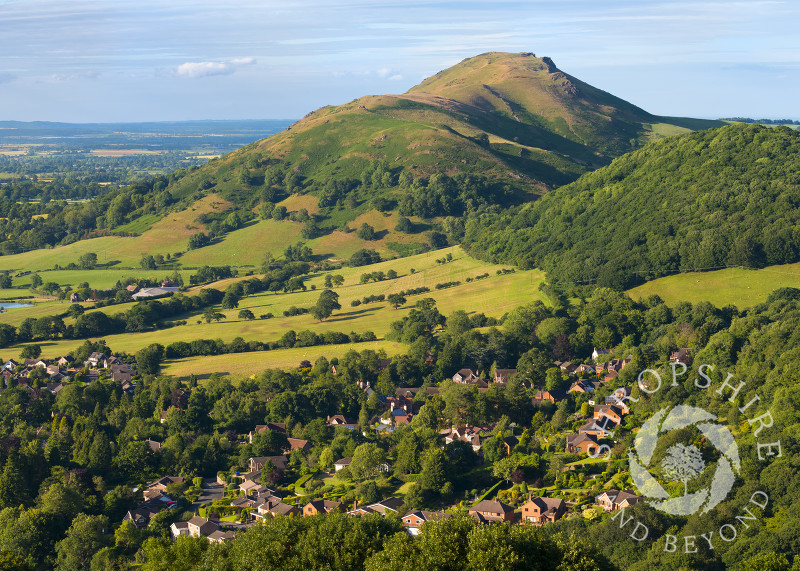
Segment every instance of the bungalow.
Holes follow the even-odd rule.
[[[444,519],[448,519],[452,517],[452,515],[444,512],[434,512],[423,510],[419,510],[410,512],[403,516],[402,521],[403,524],[411,535],[418,535],[423,524],[429,521],[436,521]]]
[[[285,423],[268,423],[264,425],[256,425],[253,431],[250,431],[248,435],[249,441],[252,444],[254,436],[262,433],[268,430],[285,434],[287,432]]]
[[[594,348],[592,353],[591,356],[593,361],[597,362],[598,358],[602,356],[604,356],[610,354],[610,350],[600,349]]]
[[[149,490],[156,490],[161,492],[166,493],[168,485],[176,483],[184,483],[184,478],[176,476],[165,476],[149,484],[148,487]]]
[[[439,387],[404,387],[402,388],[397,388],[395,394],[398,397],[409,399],[414,399],[419,392],[423,391],[425,395],[429,398],[439,393]]]
[[[284,503],[279,500],[266,500],[258,505],[256,511],[252,514],[256,518],[264,518],[268,516],[276,517],[279,516],[300,516],[300,510],[295,506]]]
[[[643,499],[631,490],[627,490],[621,491],[613,489],[605,492],[595,498],[597,504],[601,506],[604,511],[614,511],[629,507],[639,502]]]
[[[468,514],[474,518],[480,523],[506,521],[514,521],[514,508],[502,502],[494,500],[483,500],[468,510]]]
[[[267,462],[271,462],[274,467],[280,470],[285,470],[288,463],[288,459],[286,455],[281,455],[277,456],[253,457],[249,458],[249,468],[250,472],[256,472],[262,470],[267,463]]]
[[[346,512],[350,515],[366,515],[372,513],[379,513],[385,517],[386,515],[397,513],[397,510],[405,503],[399,498],[389,498],[382,501],[378,502],[359,508],[356,501],[353,510]]]
[[[442,437],[444,435],[445,443],[448,444],[458,440],[470,444],[475,452],[479,451],[482,445],[480,435],[482,429],[477,427],[464,426],[451,429],[448,431],[442,431]]]
[[[596,450],[598,446],[597,437],[592,434],[582,433],[583,434],[571,435],[567,435],[566,440],[566,449],[568,453],[574,454],[578,454],[582,453],[586,454],[590,454]]]
[[[69,356],[63,356],[58,359],[57,364],[62,367],[70,367],[73,362],[73,358]]]
[[[346,457],[338,460],[334,462],[334,466],[335,472],[338,472],[349,465],[352,461],[352,457]]]
[[[338,426],[342,426],[350,430],[357,430],[359,426],[356,420],[347,418],[342,415],[334,415],[332,416],[327,416],[326,421],[328,425],[334,427]]]
[[[529,497],[528,501],[522,507],[522,522],[529,522],[539,524],[554,522],[560,519],[566,511],[566,505],[563,499],[558,498],[534,497]]]
[[[223,543],[223,542],[232,540],[236,537],[232,531],[225,531],[217,530],[208,535],[208,538],[211,543]]]
[[[561,370],[568,373],[569,374],[574,374],[578,366],[573,364],[569,361],[561,363],[562,364],[558,365],[560,369]]]
[[[123,522],[130,520],[137,529],[142,529],[148,527],[151,519],[160,511],[150,507],[143,507],[139,507],[128,511],[123,518]]]
[[[148,439],[145,441],[153,452],[157,452],[161,450],[163,444],[154,440]]]
[[[575,373],[579,375],[582,374],[593,374],[595,371],[594,367],[590,365],[585,364],[581,364],[576,368]]]
[[[313,500],[304,506],[303,511],[303,516],[311,516],[321,514],[326,514],[335,511],[343,512],[344,508],[343,504],[337,501],[322,499],[316,499],[318,500]]]
[[[250,494],[253,490],[259,488],[261,485],[253,480],[247,479],[239,485],[239,489],[244,492],[246,496]]]

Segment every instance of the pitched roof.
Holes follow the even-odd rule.
[[[486,512],[502,514],[514,511],[514,508],[497,500],[484,500],[469,509],[470,512]]]

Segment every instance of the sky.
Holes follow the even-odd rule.
[[[713,118],[738,116],[800,119],[800,5],[798,1],[499,0],[494,2],[403,0],[227,0],[221,1],[147,0],[0,0],[0,120],[84,122],[165,121],[208,119],[298,118],[324,105],[343,103],[367,94],[402,93],[426,77],[461,60],[488,51],[531,52],[552,58],[561,70],[656,114]]]

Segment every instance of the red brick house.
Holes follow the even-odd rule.
[[[344,507],[340,502],[336,501],[321,499],[313,500],[304,506],[303,511],[303,516],[311,516],[319,514],[326,514],[335,511],[344,512]]]
[[[536,497],[529,497],[529,501],[522,506],[522,523],[528,522],[541,525],[545,523],[554,522],[560,519],[566,511],[566,505],[563,499],[556,498]]]

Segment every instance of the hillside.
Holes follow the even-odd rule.
[[[753,125],[734,125],[654,142],[571,184],[560,188],[513,216],[498,216],[467,225],[466,249],[490,260],[544,268],[553,279],[566,283],[593,283],[618,288],[627,288],[650,279],[679,271],[715,269],[726,266],[760,267],[797,262],[800,255],[800,203],[797,196],[800,183],[800,133],[785,127],[771,128]]]

